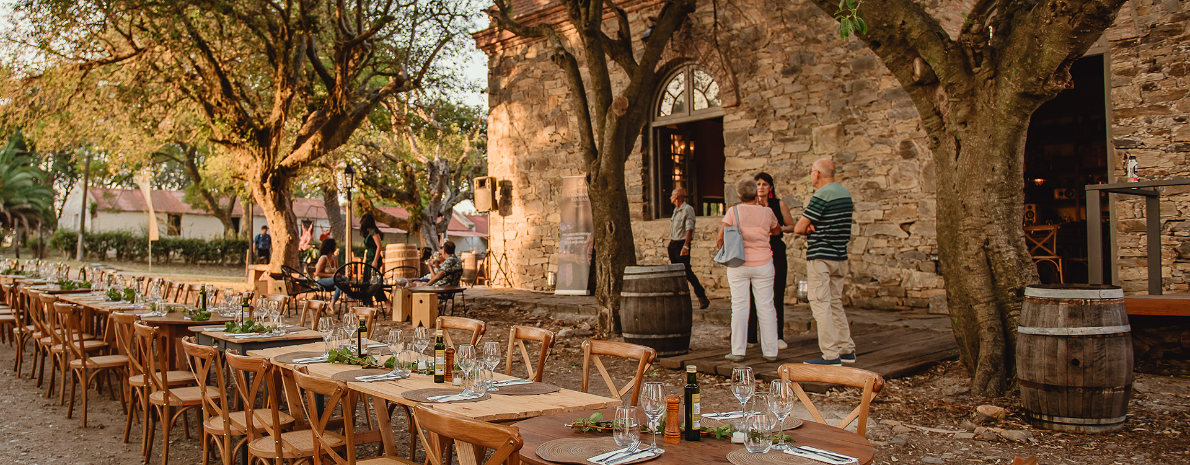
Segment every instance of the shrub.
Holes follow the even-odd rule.
[[[209,263],[214,264],[243,264],[245,252],[250,247],[250,241],[242,239],[216,239],[210,240],[164,237],[153,243],[152,254],[155,263],[167,264],[177,260],[187,264]],[[85,253],[93,259],[102,260],[112,257],[126,261],[143,261],[148,258],[149,250],[147,236],[124,231],[111,231],[98,233],[85,233]],[[58,229],[48,240],[50,246],[59,251],[66,253],[73,251],[77,240],[76,233],[66,229]]]

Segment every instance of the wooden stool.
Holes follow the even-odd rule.
[[[403,288],[393,289],[392,295],[393,303],[393,310],[392,321],[397,322],[402,322],[408,320],[412,317],[413,309],[413,305],[412,292]]]
[[[433,293],[418,293],[411,296],[412,302],[412,323],[413,327],[424,326],[428,328],[434,326],[438,315],[438,295]]]

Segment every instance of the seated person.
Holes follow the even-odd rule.
[[[457,286],[461,277],[462,263],[461,259],[454,254],[456,245],[451,241],[446,241],[443,246],[442,250],[444,257],[438,271],[430,280],[426,285]]]
[[[342,292],[337,288],[334,276],[339,267],[337,260],[335,256],[338,251],[336,241],[332,238],[327,238],[321,242],[320,251],[320,256],[313,272],[313,276],[324,290],[335,290],[331,302],[336,302]]]

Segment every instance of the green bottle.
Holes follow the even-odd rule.
[[[367,346],[368,330],[365,318],[359,318],[359,326],[357,332],[357,341],[358,353],[361,358],[367,354]]]
[[[445,346],[443,338],[443,330],[440,329],[436,331],[435,355],[434,378],[434,383],[445,383]]]
[[[242,299],[242,309],[240,323],[241,324],[245,323],[251,319],[251,309],[249,299],[246,293]]]
[[[692,365],[687,365],[687,383],[684,388],[684,400],[685,404],[684,417],[684,438],[688,441],[700,441],[701,437],[700,424],[700,389],[697,383],[696,376],[696,366]]]
[[[206,311],[208,310],[207,292],[204,284],[203,286],[200,287],[200,300],[201,310]]]

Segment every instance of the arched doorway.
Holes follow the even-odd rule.
[[[720,216],[724,208],[724,167],[723,110],[721,106],[719,86],[710,74],[694,65],[685,65],[668,75],[663,81],[654,102],[651,127],[651,148],[650,173],[654,218],[665,218],[671,216],[674,206],[669,202],[670,192],[677,187],[686,188],[689,202],[700,216]]]

